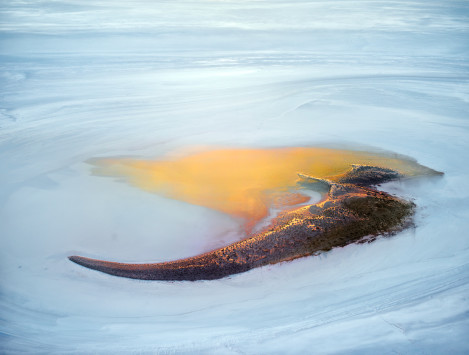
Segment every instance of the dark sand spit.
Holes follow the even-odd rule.
[[[414,204],[375,189],[374,185],[401,178],[400,174],[393,170],[379,167],[362,165],[353,165],[352,169],[345,174],[327,179],[318,179],[300,174],[301,183],[306,186],[320,185],[328,190],[327,197],[319,203],[300,207],[283,213],[274,220],[270,227],[259,233],[225,247],[200,255],[175,261],[146,264],[129,264],[92,259],[79,256],[70,256],[70,260],[85,267],[120,277],[149,280],[181,281],[212,280],[247,271],[257,267],[295,259],[363,240],[367,237],[366,241],[374,240],[377,235],[396,232],[408,226],[414,210]]]

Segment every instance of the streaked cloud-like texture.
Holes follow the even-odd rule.
[[[0,353],[115,353],[119,352],[245,354],[308,353],[468,353],[469,219],[468,115],[469,111],[469,4],[463,1],[186,1],[2,1],[0,12]],[[169,283],[121,279],[81,268],[66,259],[73,254],[127,262],[157,262],[192,256],[241,239],[244,232],[238,220],[223,212],[145,191],[108,176],[97,176],[89,162],[101,159],[159,160],[192,147],[265,148],[310,146],[392,152],[413,157],[423,165],[445,173],[441,179],[417,179],[383,185],[382,189],[415,201],[418,207],[414,228],[370,244],[352,245],[313,257],[267,267],[216,281]]]

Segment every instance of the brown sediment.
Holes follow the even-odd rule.
[[[273,220],[271,226],[262,232],[230,245],[201,255],[174,261],[151,264],[129,264],[110,262],[75,256],[71,256],[70,260],[83,266],[113,275],[130,278],[150,280],[192,281],[216,279],[243,272],[258,267],[303,257],[359,241],[368,236],[375,236],[401,230],[413,214],[414,204],[375,189],[369,186],[382,182],[398,179],[402,176],[394,170],[371,166],[355,165],[349,172],[336,177],[331,180],[319,179],[303,175],[300,177],[307,183],[316,183],[325,185],[329,191],[326,199],[317,204],[300,207],[283,213]]]

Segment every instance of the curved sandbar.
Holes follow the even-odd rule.
[[[85,267],[113,275],[136,279],[177,281],[188,280],[192,281],[217,279],[265,265],[286,261],[356,242],[364,237],[393,232],[403,228],[413,212],[414,204],[375,189],[370,186],[400,178],[400,174],[394,170],[364,165],[354,165],[350,171],[331,180],[319,179],[299,174],[303,184],[322,184],[329,190],[326,198],[318,204],[304,206],[285,212],[276,218],[267,230],[225,247],[201,255],[174,261],[149,264],[128,264],[98,260],[77,256],[70,256],[70,260]]]

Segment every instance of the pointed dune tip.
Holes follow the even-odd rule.
[[[69,256],[68,259],[73,262],[80,265],[84,266],[89,267],[91,261],[93,261],[93,259],[91,259],[79,256],[73,255],[75,256]]]

